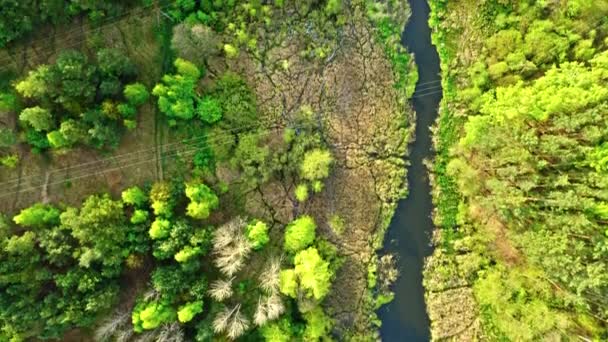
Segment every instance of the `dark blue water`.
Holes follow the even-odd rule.
[[[436,119],[438,106],[442,96],[440,92],[440,63],[435,47],[432,45],[428,20],[430,10],[426,0],[408,0],[412,10],[412,15],[403,33],[402,42],[414,55],[419,74],[419,80],[412,101],[416,113],[415,142],[411,144],[409,158],[411,165],[408,170],[409,196],[399,202],[386,236],[384,250],[397,255],[400,275],[394,286],[395,298],[391,303],[381,308],[378,313],[382,320],[381,335],[383,341],[430,341],[430,322],[426,309],[422,279],[422,268],[424,259],[432,253],[431,238],[433,227],[431,215],[433,209],[427,170],[422,161],[433,156],[431,133],[429,129]]]

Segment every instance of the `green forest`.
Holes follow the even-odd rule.
[[[0,260],[0,341],[64,340],[69,341],[326,341],[339,339],[368,340],[377,338],[380,322],[374,311],[392,298],[390,284],[396,277],[393,258],[377,255],[397,200],[406,194],[404,158],[411,132],[413,112],[402,109],[417,78],[412,59],[398,42],[409,12],[405,5],[396,1],[289,0],[263,1],[138,1],[28,1],[0,0]]]
[[[435,202],[437,206],[435,219],[440,231],[437,241],[440,247],[429,261],[425,277],[434,339],[459,340],[477,339],[497,341],[605,341],[608,337],[608,237],[606,207],[608,196],[607,152],[608,144],[608,1],[513,1],[505,0],[461,1],[431,0],[432,15],[430,21],[442,64],[444,95],[439,114],[436,141],[437,157],[433,164]],[[466,319],[458,323],[449,315],[459,316],[464,310]]]
[[[424,262],[422,283],[431,341],[608,341],[608,0],[428,0],[431,38],[440,60],[441,83],[420,83],[415,57],[402,45],[421,37],[402,37],[413,14],[406,0],[140,0],[118,1],[74,0],[0,0],[0,341],[365,341],[407,339],[406,335],[383,335],[383,308],[404,292],[394,286],[409,255],[388,254],[386,235],[397,209],[408,195],[408,156],[420,131],[433,137],[432,158],[423,160],[429,175],[412,175],[432,188],[432,253]],[[442,93],[434,127],[416,127],[415,103],[421,98]]]

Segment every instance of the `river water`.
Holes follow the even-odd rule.
[[[402,42],[414,55],[419,74],[419,79],[412,101],[416,114],[415,140],[410,146],[408,177],[409,192],[408,197],[399,202],[385,239],[384,251],[398,255],[398,267],[400,275],[394,286],[395,298],[391,303],[382,307],[378,313],[382,321],[381,336],[383,341],[430,341],[430,322],[426,309],[422,279],[422,268],[424,259],[432,253],[431,238],[433,227],[431,215],[433,209],[427,170],[422,161],[433,156],[431,133],[429,129],[436,119],[438,106],[442,96],[440,90],[440,63],[435,47],[432,45],[428,20],[430,10],[426,0],[408,0],[413,13],[403,33]]]

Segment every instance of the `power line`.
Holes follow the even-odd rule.
[[[152,158],[147,158],[143,160],[126,164],[116,167],[99,171],[91,172],[76,176],[65,178],[60,181],[58,181],[47,184],[38,185],[27,188],[0,194],[0,198],[2,198],[23,192],[26,192],[42,188],[42,187],[56,185],[96,175],[104,174],[109,172],[116,171],[138,165],[141,165],[156,160],[156,156]],[[162,157],[172,157],[181,155],[191,155],[198,151],[198,147],[188,149],[171,151]],[[215,146],[225,146],[231,144],[233,141],[223,141],[219,144]],[[264,131],[260,131],[255,134],[264,134]],[[301,126],[294,126],[297,128]]]
[[[159,10],[161,10],[171,7],[172,3],[162,6],[156,6],[156,2],[151,4],[137,7],[126,11],[118,15],[105,18],[101,24],[83,31],[81,35],[85,36],[92,32],[99,31],[111,25],[113,25],[123,19],[132,16],[137,10],[142,14],[146,12],[144,10],[154,6]],[[35,43],[49,41],[49,39],[58,37],[65,42],[69,37],[69,35],[76,34],[80,29],[74,29],[66,32],[60,35],[48,36],[45,38],[40,38],[30,42],[30,43],[35,44]],[[0,59],[0,65],[5,65],[14,62],[7,51],[7,57]],[[72,47],[84,42],[88,39],[84,38],[63,46],[65,47]],[[45,48],[37,51],[48,52],[54,53],[54,47],[47,43]],[[141,20],[148,20],[153,19],[150,17],[146,18],[138,17]]]
[[[210,137],[207,136],[203,136],[183,140],[176,142],[159,145],[148,148],[112,156],[104,159],[87,162],[50,171],[50,173],[55,173],[63,171],[72,171],[83,166],[94,165],[107,162],[128,156],[131,156],[156,150],[159,147],[166,147],[202,140]],[[257,124],[245,125],[232,128],[221,132],[212,136],[212,138],[227,133],[231,133],[240,130],[244,130],[258,128],[262,126],[262,123],[255,123]],[[0,183],[0,188],[13,182],[17,182],[43,176],[44,172],[39,174],[20,178],[18,177]]]

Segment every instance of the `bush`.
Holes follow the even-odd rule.
[[[40,203],[37,203],[32,206],[28,208],[24,209],[17,215],[13,218],[14,222],[22,226],[27,227],[33,227],[52,226],[58,224],[59,222],[60,211],[54,207]]]
[[[313,243],[315,239],[315,235],[316,225],[312,217],[308,216],[302,216],[291,223],[286,227],[284,249],[289,252],[294,253],[299,251],[307,247]]]
[[[139,106],[146,102],[149,97],[149,92],[143,84],[139,83],[134,83],[125,86],[123,93],[125,98],[131,105],[135,106]]]
[[[252,247],[257,250],[265,246],[269,242],[268,229],[267,224],[259,220],[254,223],[250,223],[246,228],[246,233],[247,237],[252,244]]]

